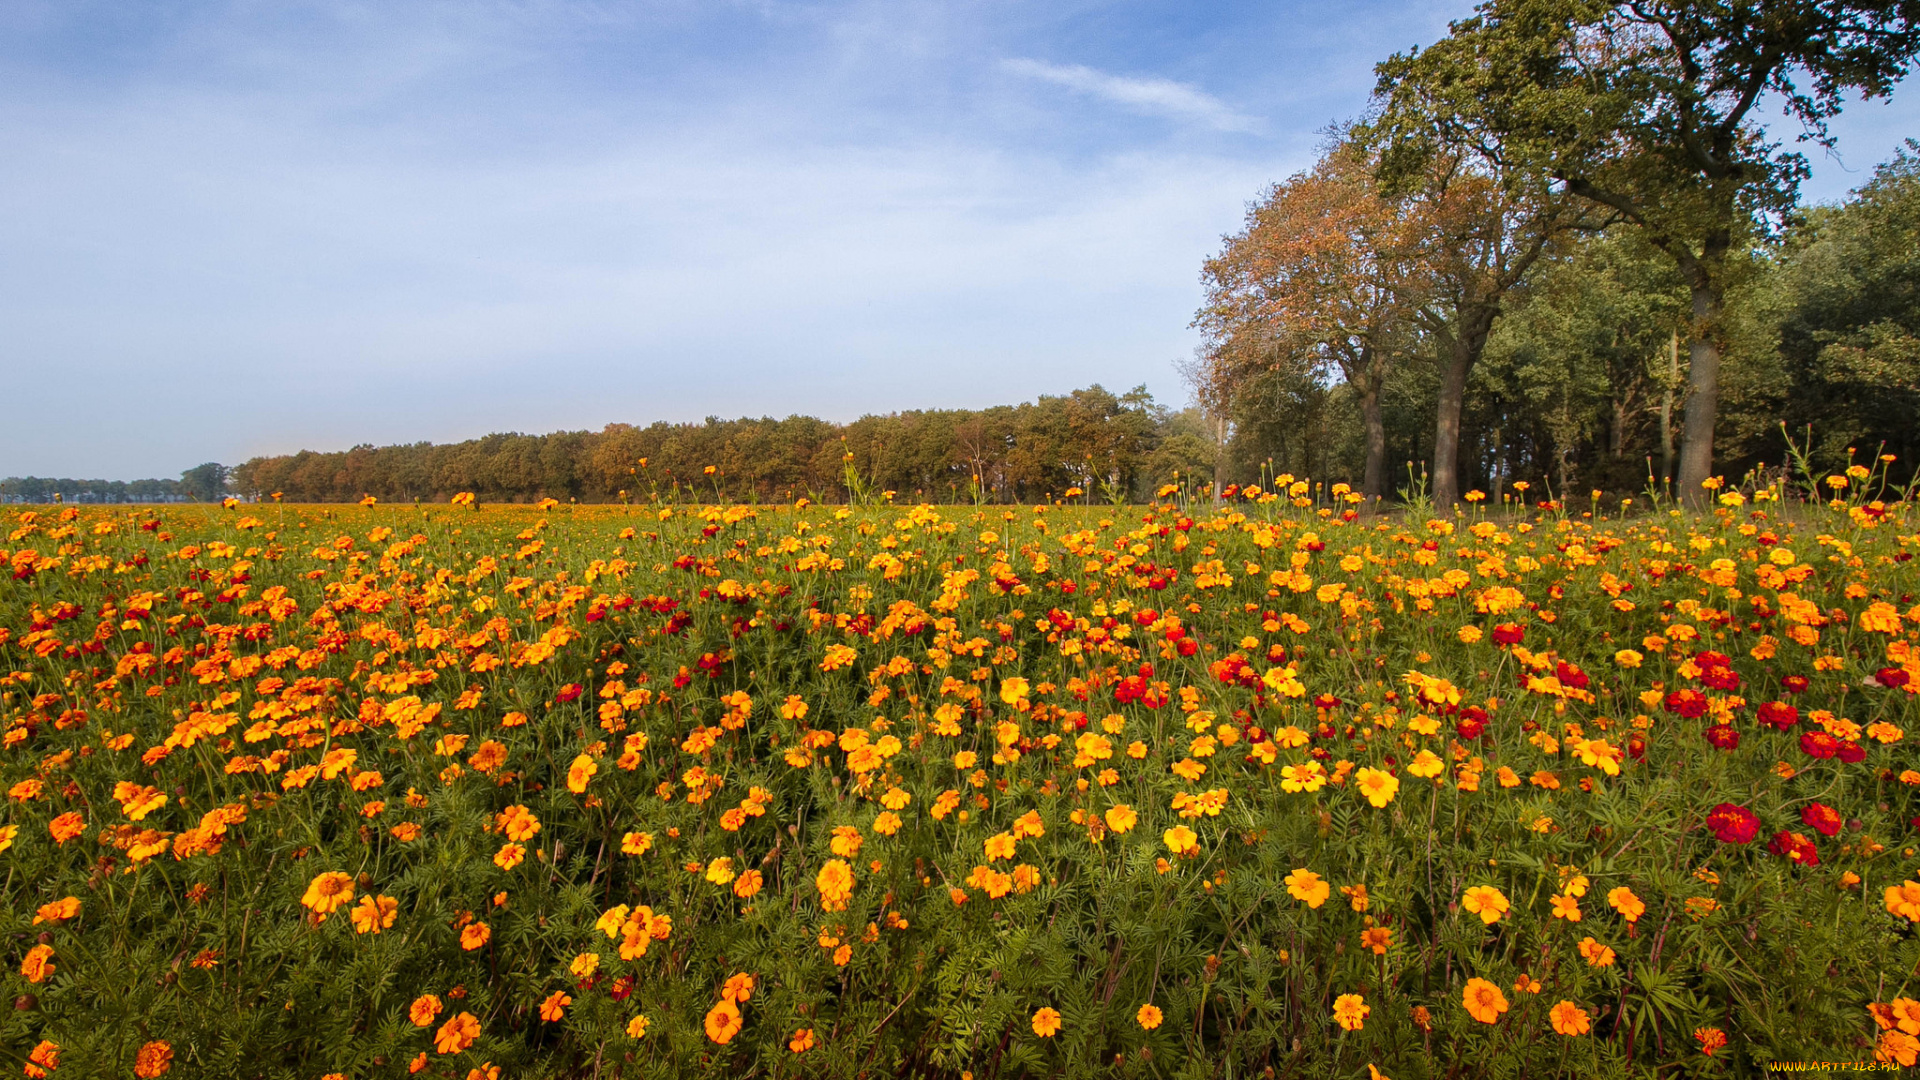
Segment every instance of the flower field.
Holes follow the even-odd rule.
[[[771,507],[217,506],[11,510],[0,565],[6,979],[0,1055],[28,1077],[1151,1076],[1742,1075],[1771,1060],[1913,1060],[1920,1047],[1920,760],[1920,527],[1910,506],[1848,497],[1828,504],[1724,498],[1711,516],[1481,507],[1444,520],[1361,516],[1303,483],[1206,507]]]

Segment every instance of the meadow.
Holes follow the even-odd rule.
[[[1831,479],[1826,501],[1782,501],[1779,488],[1722,492],[1708,514],[1609,502],[1473,505],[1452,516],[1361,514],[1347,491],[1284,478],[1212,506],[1164,490],[1155,506],[709,506],[273,505],[9,508],[0,566],[5,972],[15,1001],[0,1014],[0,1055],[28,1077],[781,1077],[1750,1075],[1772,1060],[1914,1061],[1920,1046],[1920,770],[1907,735],[1920,719],[1920,530],[1911,503],[1875,499],[1878,465]]]

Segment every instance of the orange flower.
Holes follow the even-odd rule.
[[[60,922],[73,919],[79,914],[81,904],[77,897],[70,896],[60,900],[51,902],[38,908],[32,923],[36,925],[43,922]]]
[[[823,909],[829,911],[845,911],[854,886],[854,879],[848,863],[838,858],[826,863],[818,873],[816,879],[816,886],[820,894]]]
[[[522,844],[510,842],[501,847],[493,858],[493,862],[503,870],[512,870],[524,861],[527,849]]]
[[[409,1010],[409,1018],[415,1026],[426,1027],[432,1024],[444,1007],[440,998],[432,994],[425,994],[415,999],[411,1004]]]
[[[50,833],[57,843],[62,844],[84,832],[86,827],[84,817],[78,812],[69,812],[58,815],[49,822]]]
[[[748,870],[741,874],[739,878],[732,884],[735,895],[743,899],[750,899],[760,892],[764,883],[763,875],[757,870]]]
[[[312,880],[301,900],[302,904],[311,910],[322,920],[334,911],[351,902],[354,890],[353,877],[343,872],[334,871],[320,874]]]
[[[143,1080],[151,1080],[165,1074],[171,1067],[173,1053],[170,1044],[163,1040],[154,1040],[143,1044],[137,1052],[134,1069],[135,1075]]]
[[[1579,944],[1579,951],[1591,966],[1598,967],[1605,967],[1613,964],[1616,955],[1611,948],[1599,943],[1590,936],[1583,939]]]
[[[1127,804],[1116,804],[1105,812],[1104,819],[1108,828],[1116,834],[1122,834],[1132,829],[1138,820],[1138,814]]]
[[[1629,888],[1622,886],[1608,892],[1608,903],[1630,923],[1636,922],[1645,912],[1645,903]]]
[[[1370,1007],[1366,1005],[1362,996],[1358,994],[1345,994],[1337,997],[1333,1006],[1333,1017],[1345,1031],[1362,1031],[1364,1019],[1370,1014]]]
[[[743,1018],[736,1004],[730,1000],[723,999],[707,1012],[704,1022],[705,1033],[710,1040],[719,1045],[726,1045],[743,1027]]]
[[[1161,1025],[1164,1019],[1162,1010],[1150,1003],[1142,1005],[1136,1013],[1136,1020],[1140,1027],[1150,1031],[1155,1029]]]
[[[1363,930],[1361,937],[1361,947],[1370,950],[1377,955],[1384,955],[1391,945],[1392,931],[1389,927],[1373,927]]]
[[[1550,1012],[1549,1017],[1555,1031],[1565,1036],[1576,1036],[1586,1034],[1590,1029],[1590,1017],[1587,1012],[1570,1001],[1563,1000],[1554,1006]]]
[[[349,914],[357,933],[378,933],[393,926],[397,915],[397,902],[393,897],[369,895],[363,897],[360,902]]]
[[[463,1052],[477,1040],[481,1032],[479,1020],[471,1012],[461,1012],[451,1017],[436,1033],[434,1039],[436,1051],[442,1054],[451,1054]]]
[[[577,756],[570,765],[567,778],[568,789],[577,794],[585,792],[591,780],[598,772],[597,763],[589,756],[583,753]]]
[[[1499,889],[1491,886],[1476,886],[1466,890],[1462,898],[1461,904],[1468,912],[1478,914],[1484,924],[1490,925],[1498,921],[1510,908],[1510,902]]]
[[[539,1013],[542,1020],[546,1022],[556,1022],[564,1018],[566,1008],[571,1005],[573,1000],[571,996],[562,991],[556,991],[547,997],[540,1006]]]
[[[42,982],[56,969],[52,962],[54,955],[54,949],[48,944],[37,944],[26,953],[21,968],[21,974],[31,982],[36,984]]]
[[[1198,851],[1198,835],[1185,825],[1177,825],[1163,832],[1163,840],[1167,847],[1176,855],[1188,855]]]
[[[1728,1040],[1724,1031],[1715,1027],[1702,1027],[1695,1030],[1694,1037],[1700,1044],[1702,1053],[1707,1056],[1713,1056],[1716,1051],[1724,1047]]]
[[[1907,880],[1897,887],[1886,887],[1884,895],[1885,907],[1888,913],[1915,922],[1920,922],[1920,882]]]
[[[1058,1011],[1050,1007],[1042,1007],[1032,1017],[1031,1026],[1036,1035],[1045,1038],[1050,1038],[1061,1029],[1061,1016]]]
[[[1483,1023],[1492,1024],[1497,1022],[1501,1014],[1508,1010],[1509,1004],[1499,987],[1484,979],[1476,977],[1468,981],[1463,992],[1463,1004],[1473,1018]]]
[[[498,815],[497,823],[501,831],[507,835],[508,839],[516,842],[528,840],[539,832],[542,826],[537,817],[526,806],[517,804],[508,807]]]
[[[1321,907],[1331,895],[1331,886],[1314,872],[1303,867],[1291,872],[1284,881],[1290,895],[1297,900],[1306,903],[1312,910]]]
[[[800,1028],[794,1034],[788,1044],[790,1051],[796,1054],[803,1053],[815,1046],[816,1042],[813,1030],[809,1028]]]
[[[50,1071],[58,1068],[60,1047],[58,1043],[48,1040],[41,1040],[29,1053],[27,1062],[23,1068],[25,1075],[36,1080],[46,1077]]]
[[[476,922],[469,925],[462,930],[460,937],[460,942],[463,950],[471,951],[479,949],[488,943],[491,938],[490,926],[484,922]]]
[[[722,999],[740,1004],[746,1003],[752,996],[756,982],[755,976],[744,973],[737,973],[726,980],[722,990]]]

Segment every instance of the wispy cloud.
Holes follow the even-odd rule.
[[[1016,74],[1038,79],[1110,101],[1143,113],[1199,122],[1220,131],[1254,132],[1262,127],[1260,119],[1241,114],[1217,98],[1192,85],[1162,78],[1144,78],[1109,74],[1083,65],[1056,65],[1028,58],[1015,58],[1002,62],[1005,69]]]

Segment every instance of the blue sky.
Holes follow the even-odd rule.
[[[9,401],[0,431],[0,474],[132,478],[291,450],[720,416],[807,413],[845,420],[873,410],[1000,404],[1099,382],[1117,390],[1142,383],[1171,405],[1185,398],[1172,363],[1191,352],[1199,267],[1263,185],[1310,164],[1323,128],[1362,109],[1376,59],[1437,37],[1469,4],[1446,2],[726,2],[184,3],[9,0],[0,18],[0,380]],[[1817,158],[1808,196],[1834,199],[1859,182],[1920,119],[1912,91],[1849,111],[1836,126],[1845,164]]]

